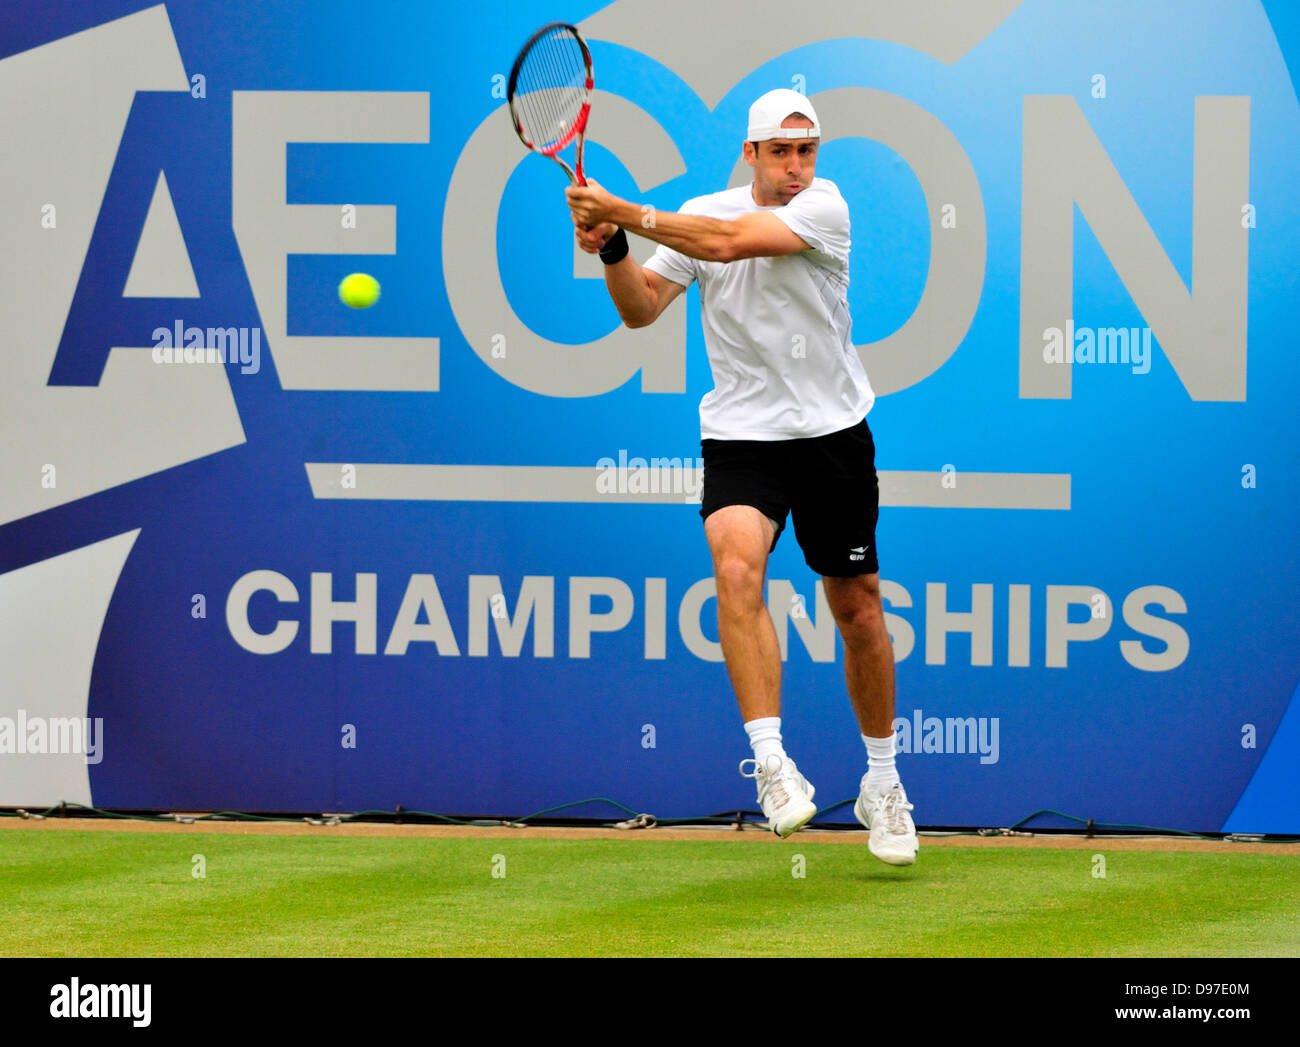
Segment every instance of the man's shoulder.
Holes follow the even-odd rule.
[[[847,204],[835,183],[827,179],[817,177],[813,179],[807,188],[797,195],[790,203],[794,203],[806,198],[810,202],[842,208],[847,212]]]
[[[809,188],[832,194],[842,199],[838,186],[834,182],[829,179],[819,177],[815,177],[810,184]]]
[[[834,182],[815,177],[808,187],[799,193],[782,208],[778,209],[785,221],[808,242],[812,244],[807,233],[813,233],[820,239],[825,236],[848,238],[851,221],[848,206]],[[838,251],[830,250],[829,241],[822,240],[822,249],[838,256]]]

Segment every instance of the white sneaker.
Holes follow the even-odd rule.
[[[900,782],[880,793],[868,790],[864,775],[854,810],[857,820],[869,830],[869,850],[875,857],[888,864],[900,866],[914,864],[918,852],[918,842],[914,822],[909,812],[913,809]]]
[[[772,831],[782,838],[786,838],[804,826],[817,813],[813,800],[815,789],[798,770],[793,760],[773,755],[768,757],[765,766],[753,758],[741,761],[739,769],[743,777],[756,779],[758,801]],[[754,764],[752,774],[744,771],[745,764]]]

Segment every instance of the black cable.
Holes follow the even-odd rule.
[[[943,836],[979,836],[1026,833],[1021,827],[1041,815],[1052,815],[1085,825],[1091,822],[1095,828],[1139,831],[1153,835],[1167,835],[1214,842],[1260,842],[1290,844],[1300,843],[1300,837],[1265,834],[1229,834],[1211,835],[1148,825],[1097,822],[1051,809],[1040,809],[1003,829],[975,829],[944,831]],[[522,826],[555,812],[595,803],[604,803],[636,818],[642,813],[607,797],[593,797],[548,807],[519,818],[482,819],[463,819],[438,813],[403,809],[399,811],[374,809],[332,816],[339,823],[399,817],[414,817],[452,825],[480,827]],[[174,824],[183,816],[127,813],[70,802],[61,802],[36,813],[20,808],[0,809],[0,817],[21,818],[49,818],[53,813],[76,809],[99,817]],[[665,827],[692,825],[725,825],[756,826],[764,817],[758,811],[741,810],[703,816],[669,819],[655,818],[655,824]],[[312,817],[303,815],[281,816],[224,810],[184,816],[184,822],[223,821],[242,821],[295,824]],[[852,797],[817,810],[815,818],[855,801]],[[1046,835],[1064,830],[1046,830],[1031,835]],[[1242,841],[1243,836],[1251,837],[1250,841]]]

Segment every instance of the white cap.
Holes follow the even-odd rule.
[[[798,91],[783,88],[770,91],[759,98],[750,107],[747,140],[755,142],[776,139],[820,138],[820,127],[815,111],[806,97]],[[812,121],[813,128],[784,128],[780,125],[790,116],[795,114],[802,115]]]

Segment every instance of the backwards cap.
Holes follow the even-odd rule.
[[[747,140],[755,142],[776,139],[820,138],[820,127],[814,108],[804,95],[791,89],[782,88],[770,91],[758,98],[750,107]],[[782,128],[781,123],[793,114],[803,115],[812,121],[813,128]]]

